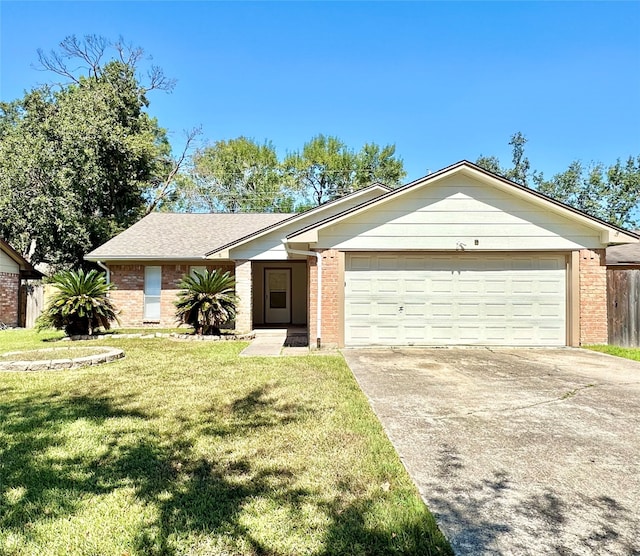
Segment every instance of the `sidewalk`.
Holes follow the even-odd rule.
[[[283,355],[305,355],[309,353],[308,345],[302,345],[306,343],[306,339],[302,340],[305,334],[298,329],[258,329],[254,330],[255,336],[250,345],[241,352],[239,356],[246,357],[277,357]]]

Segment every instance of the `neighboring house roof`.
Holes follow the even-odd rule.
[[[246,235],[263,229],[291,217],[291,214],[207,213],[203,214],[185,213],[151,213],[135,224],[85,256],[85,259],[94,261],[109,260],[156,260],[161,259],[184,260],[202,259],[212,248],[221,246]]]
[[[491,183],[528,199],[567,217],[597,229],[603,234],[603,243],[623,243],[640,239],[640,235],[608,223],[527,187],[518,184],[500,176],[492,173],[468,161],[464,160],[434,173],[414,181],[377,198],[373,199],[340,213],[314,223],[287,235],[287,239],[300,242],[317,242],[317,231],[373,207],[380,205],[405,194],[413,189],[428,185],[441,179],[460,172],[469,174],[476,178],[491,180]]]
[[[608,265],[640,265],[640,243],[636,243],[632,244],[620,245],[608,247],[606,250],[606,261]],[[634,230],[635,233],[640,235],[640,230]]]
[[[43,274],[37,270],[7,242],[0,238],[0,249],[19,265],[20,275],[24,278],[33,278],[38,279],[43,277]]]

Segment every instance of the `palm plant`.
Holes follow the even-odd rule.
[[[87,273],[81,269],[77,271],[61,271],[52,277],[49,281],[57,290],[50,300],[47,307],[37,321],[36,326],[38,330],[49,328],[64,329],[68,335],[92,335],[101,326],[106,330],[110,329],[112,321],[118,321],[117,310],[107,295],[114,285],[106,282],[105,274],[92,269]]]
[[[235,279],[229,272],[211,271],[206,270],[202,272],[195,271],[192,275],[185,275],[179,284],[180,291],[176,303],[176,317],[180,323],[192,326],[197,333],[207,335],[211,334],[220,335],[220,326],[234,319],[236,314],[236,304],[238,299],[235,293]]]

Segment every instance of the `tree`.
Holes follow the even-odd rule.
[[[530,167],[530,163],[528,159],[524,154],[524,147],[527,142],[526,138],[521,132],[517,132],[511,136],[509,144],[512,148],[512,169],[506,172],[505,177],[521,185],[528,186],[528,182]]]
[[[357,155],[356,160],[357,167],[356,174],[356,181],[358,188],[365,187],[377,182],[382,183],[390,187],[394,187],[399,186],[406,175],[404,168],[402,159],[395,157],[395,145],[387,145],[382,148],[374,143],[366,143]]]
[[[572,162],[566,171],[556,174],[549,180],[545,180],[542,173],[534,173],[534,182],[537,190],[578,209],[615,225],[634,227],[637,223],[634,213],[640,206],[640,155],[636,158],[630,156],[624,164],[619,160],[608,168],[599,163],[586,168],[578,161]]]
[[[182,205],[191,209],[230,212],[290,212],[293,207],[293,197],[281,168],[274,146],[269,142],[260,144],[244,136],[235,139],[218,141],[212,146],[204,148],[195,154],[193,162],[193,182],[185,186],[181,193],[183,197]]]
[[[185,275],[179,284],[180,291],[176,303],[176,317],[179,322],[192,326],[197,333],[205,335],[213,334],[220,335],[220,327],[227,322],[235,318],[237,299],[235,292],[235,281],[229,272],[211,271],[206,270],[201,273],[196,271],[192,276]]]
[[[293,180],[296,188],[309,198],[312,205],[320,205],[378,181],[394,186],[399,184],[406,173],[401,159],[395,157],[395,145],[388,145],[382,148],[373,143],[366,143],[360,152],[356,153],[337,137],[320,135],[314,137],[304,145],[301,152],[295,152],[287,156],[284,162],[284,167]]]
[[[509,144],[512,148],[512,168],[502,168],[498,158],[494,156],[481,156],[475,161],[479,166],[526,186],[530,186],[555,199],[615,225],[634,227],[637,223],[636,216],[640,207],[640,156],[630,156],[624,164],[618,159],[616,163],[608,167],[600,163],[593,164],[587,168],[579,161],[572,161],[566,170],[554,175],[550,180],[546,180],[542,172],[531,171],[530,162],[523,152],[527,139],[520,131],[511,136]]]
[[[174,85],[156,67],[149,71],[149,83],[142,85],[136,74],[142,51],[124,45],[121,41],[112,45],[104,39],[89,35],[81,41],[69,36],[60,44],[60,51],[46,55],[39,51],[39,58],[43,68],[65,78],[65,82],[34,89],[17,101],[0,104],[0,209],[3,215],[0,225],[0,235],[6,238],[33,263],[44,262],[63,268],[84,266],[83,255],[133,223],[144,214],[149,193],[175,171],[165,130],[143,110],[148,106],[147,93],[153,89],[168,90]],[[103,57],[110,46],[115,50],[115,58],[105,62]]]
[[[56,292],[51,298],[47,307],[37,321],[38,330],[49,328],[64,329],[67,335],[93,335],[98,328],[102,327],[107,331],[110,327],[112,322],[117,320],[117,310],[107,295],[114,285],[106,283],[105,275],[94,270],[86,273],[81,269],[77,271],[62,271],[53,276],[50,282],[55,286]]]
[[[498,158],[494,156],[487,156],[481,155],[476,161],[477,165],[493,173],[500,175],[521,185],[529,186],[530,164],[529,160],[524,153],[524,147],[527,142],[526,137],[520,132],[515,132],[510,139],[509,144],[512,148],[512,168],[506,168],[502,167]]]
[[[336,137],[319,134],[304,145],[302,151],[288,155],[284,162],[284,166],[299,190],[305,193],[315,205],[320,205],[350,192],[355,184],[357,156],[340,140]]]

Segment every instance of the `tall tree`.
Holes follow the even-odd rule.
[[[578,161],[572,162],[566,171],[554,175],[550,180],[545,180],[542,173],[534,173],[534,181],[536,189],[554,198],[615,225],[634,227],[637,223],[637,212],[640,208],[640,157],[629,157],[625,164],[619,160],[609,167],[599,164],[586,168]]]
[[[319,134],[313,138],[303,146],[302,151],[288,155],[284,162],[284,166],[299,190],[306,193],[314,205],[319,205],[350,192],[354,187],[357,169],[357,161],[355,153],[343,142],[336,137]]]
[[[24,98],[0,105],[0,209],[3,215],[0,225],[0,233],[34,263],[47,262],[56,267],[82,266],[85,253],[137,220],[145,211],[146,193],[171,172],[173,162],[165,131],[143,110],[148,106],[147,93],[154,89],[169,90],[173,85],[158,68],[152,68],[144,85],[139,81],[136,72],[143,50],[125,46],[121,41],[112,45],[100,37],[88,36],[83,41],[70,36],[60,44],[60,50],[47,55],[38,52],[42,67],[64,78],[65,82],[39,88],[25,94]],[[110,47],[116,54],[105,62],[104,57]]]
[[[509,144],[512,148],[512,168],[503,168],[496,156],[481,156],[475,161],[479,166],[526,186],[530,186],[551,197],[615,225],[631,227],[637,225],[640,208],[640,155],[628,157],[625,164],[618,159],[616,163],[608,167],[600,163],[586,167],[579,161],[572,161],[565,171],[556,174],[549,180],[545,179],[543,173],[531,169],[530,162],[523,152],[527,139],[520,131],[511,136]]]
[[[380,146],[374,143],[366,143],[356,157],[356,183],[358,188],[367,186],[377,182],[382,183],[390,187],[394,187],[399,186],[406,175],[404,168],[402,159],[396,157],[395,152],[395,145],[387,145],[381,148]]]
[[[402,159],[395,157],[395,145],[388,145],[382,148],[373,143],[368,143],[357,153],[336,137],[319,134],[304,145],[301,151],[288,155],[284,162],[284,167],[293,180],[297,189],[310,201],[310,206],[319,205],[349,193],[378,181],[391,186],[397,186],[406,174]]]
[[[512,161],[513,167],[506,172],[505,176],[513,181],[522,185],[528,186],[530,167],[529,159],[524,155],[524,148],[527,141],[526,137],[520,132],[516,132],[511,138],[509,144],[512,148]]]
[[[512,148],[512,168],[502,167],[498,158],[494,156],[487,156],[481,155],[476,161],[477,165],[491,172],[505,177],[521,185],[529,186],[530,166],[529,160],[525,155],[525,146],[528,140],[522,133],[518,131],[511,136],[509,144]]]
[[[228,212],[290,212],[293,207],[293,197],[283,173],[274,146],[269,142],[260,144],[244,136],[235,139],[218,141],[212,145],[197,152],[193,161],[193,182],[182,190],[182,206],[192,210],[208,210]]]

